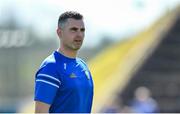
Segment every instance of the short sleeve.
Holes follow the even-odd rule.
[[[56,95],[57,91],[60,86],[61,83],[57,73],[55,64],[47,64],[36,73],[35,82],[35,95],[34,100],[36,101],[40,101],[51,105]]]

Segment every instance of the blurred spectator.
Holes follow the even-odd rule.
[[[140,87],[135,90],[134,99],[131,104],[131,108],[133,112],[138,113],[150,113],[159,112],[159,109],[156,101],[151,97],[151,93],[149,89],[145,87]]]
[[[133,111],[131,107],[129,106],[124,105],[122,108],[120,113],[133,113]]]
[[[109,100],[111,101],[106,102],[106,103],[102,110],[100,111],[103,113],[120,113],[122,105],[121,100],[120,98],[114,97],[116,98]]]

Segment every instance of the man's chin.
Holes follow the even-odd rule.
[[[76,51],[80,49],[82,47],[80,46],[73,46],[72,49]]]

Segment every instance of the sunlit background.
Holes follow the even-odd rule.
[[[137,101],[139,95],[143,101],[147,100],[146,107],[155,107],[155,112],[180,112],[180,80],[179,76],[180,72],[180,13],[180,0],[0,0],[0,86],[0,112],[33,112],[33,108],[34,76],[39,66],[45,57],[46,57],[59,47],[59,42],[56,33],[57,23],[59,15],[65,11],[73,10],[83,14],[86,28],[86,34],[84,43],[78,55],[88,63],[94,78],[95,92],[92,112],[140,112],[142,107],[133,103]]]

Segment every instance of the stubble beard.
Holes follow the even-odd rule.
[[[65,46],[69,49],[75,51],[77,51],[81,48],[82,44],[83,43],[79,44],[75,43],[77,42],[73,42],[70,44]]]
[[[72,49],[76,51],[80,49],[82,44],[83,43],[79,44],[76,44],[76,42],[72,44]]]

